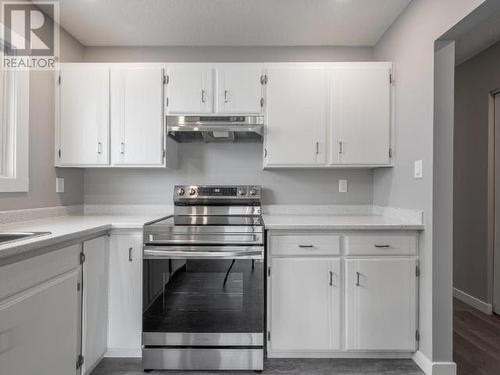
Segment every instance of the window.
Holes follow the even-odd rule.
[[[15,70],[2,70],[0,72],[0,192],[27,192],[29,189],[29,71]]]

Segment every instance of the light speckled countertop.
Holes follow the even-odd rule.
[[[266,229],[271,230],[372,230],[423,230],[424,226],[420,223],[406,220],[400,218],[369,214],[363,215],[331,215],[323,214],[319,215],[303,214],[264,214],[263,218]]]
[[[83,215],[66,215],[0,225],[0,231],[18,231],[51,232],[50,234],[0,245],[0,265],[28,258],[48,251],[53,248],[83,239],[102,234],[114,229],[120,229],[141,230],[145,223],[165,216],[171,213],[162,214],[140,215],[105,215],[101,214]],[[417,221],[406,219],[402,217],[371,214],[332,214],[322,213],[315,216],[309,212],[288,214],[280,212],[281,213],[267,213],[263,215],[264,222],[266,229],[275,230],[423,230],[424,226]]]

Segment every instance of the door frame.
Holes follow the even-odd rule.
[[[487,245],[488,249],[487,260],[489,266],[487,270],[488,294],[491,297],[493,313],[500,314],[500,207],[498,209],[498,214],[496,207],[496,175],[495,171],[497,164],[495,160],[500,151],[500,113],[495,113],[496,106],[500,107],[500,88],[490,92],[489,98],[488,129],[488,184],[487,199],[488,203],[487,207]],[[498,143],[499,151],[495,150]],[[497,231],[497,223],[499,227]],[[497,268],[499,271],[495,272]]]

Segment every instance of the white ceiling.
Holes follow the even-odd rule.
[[[206,46],[214,45],[223,46],[277,46],[316,45],[373,46],[412,0],[60,0],[61,25],[85,46],[139,45]]]

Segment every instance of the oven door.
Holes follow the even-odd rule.
[[[264,308],[264,246],[145,246],[143,266],[143,346],[263,346]]]

